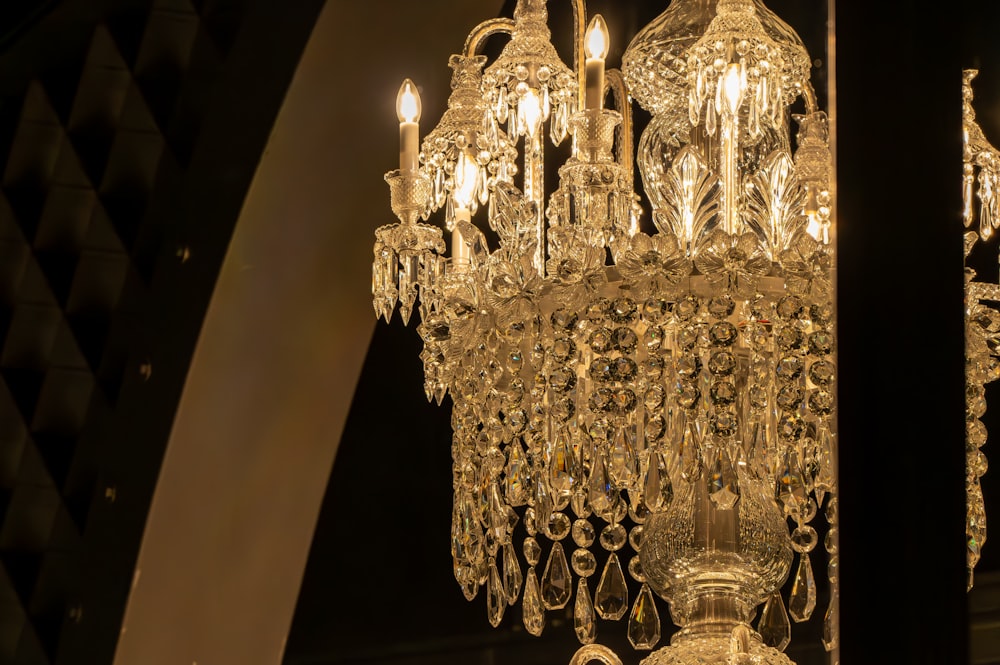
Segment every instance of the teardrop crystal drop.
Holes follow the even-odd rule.
[[[633,647],[638,650],[650,650],[660,641],[660,621],[654,598],[649,585],[644,583],[634,604],[628,621],[628,638]]]
[[[839,618],[837,604],[837,595],[834,593],[824,618],[824,625],[822,641],[824,645],[825,650],[829,652],[835,650],[839,645]]]
[[[593,605],[585,578],[581,578],[578,583],[576,598],[574,606],[574,626],[577,638],[583,644],[592,644],[596,637],[596,619]]]
[[[617,555],[613,552],[609,557],[601,576],[595,595],[595,608],[597,612],[603,619],[612,620],[620,620],[628,609],[628,592],[625,579]]]
[[[541,591],[543,603],[547,609],[562,609],[568,602],[572,594],[571,581],[571,576],[565,555],[561,543],[555,542],[552,547],[543,575],[541,583]]]
[[[556,492],[568,492],[572,487],[575,480],[575,457],[571,438],[567,428],[562,427],[552,442],[549,464],[549,480],[552,490]]]
[[[765,644],[783,652],[791,640],[791,626],[780,592],[774,591],[768,598],[758,623],[757,630]]]
[[[655,512],[665,509],[671,502],[673,498],[673,489],[669,473],[662,455],[654,449],[649,452],[649,458],[646,476],[644,484],[644,501],[650,511]]]
[[[537,577],[534,568],[530,567],[527,573],[522,603],[523,621],[525,628],[530,635],[540,636],[544,630],[545,616],[539,591]]]
[[[512,506],[520,506],[527,503],[529,494],[528,489],[528,466],[525,461],[521,444],[515,439],[509,446],[509,452],[505,475],[506,479],[506,494],[507,502]]]
[[[507,604],[507,597],[496,566],[495,561],[491,561],[489,575],[487,583],[487,604],[488,618],[490,623],[493,627],[497,627],[502,620]]]
[[[739,490],[737,477],[729,456],[724,447],[719,446],[713,457],[712,465],[706,475],[709,497],[719,510],[732,510],[739,498]]]
[[[792,590],[789,599],[789,611],[792,618],[797,622],[807,621],[811,616],[815,608],[816,602],[816,587],[810,560],[809,553],[801,553],[800,558],[800,563],[793,584]]]
[[[618,500],[617,492],[611,483],[602,454],[595,454],[588,487],[588,497],[591,508],[598,515],[605,519],[613,513]]]
[[[507,542],[503,547],[504,589],[508,604],[512,605],[516,603],[520,593],[521,586],[523,579],[519,563],[512,542]]]
[[[637,474],[637,469],[635,449],[635,435],[629,427],[621,427],[615,436],[610,451],[608,469],[609,475],[618,487],[627,487],[632,484]]]

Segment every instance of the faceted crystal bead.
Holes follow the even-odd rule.
[[[645,582],[646,579],[642,569],[640,557],[637,555],[630,560],[628,566],[629,573],[633,579],[639,582]]]
[[[548,609],[561,609],[567,604],[572,592],[571,583],[572,579],[561,543],[555,542],[552,547],[541,581],[541,594],[544,606]]]
[[[613,348],[625,354],[629,354],[635,351],[638,342],[638,338],[636,334],[631,328],[625,327],[618,327],[612,333],[612,340]]]
[[[629,533],[629,544],[636,552],[640,552],[643,537],[645,529],[643,525],[634,526]]]
[[[495,561],[491,561],[487,586],[487,604],[488,618],[490,623],[493,627],[497,627],[502,620],[504,612],[508,603],[508,599],[498,571],[496,566]]]
[[[644,583],[632,609],[628,623],[628,638],[633,647],[638,650],[650,650],[660,641],[660,621],[652,592],[648,584]]]
[[[572,566],[574,571],[581,577],[590,577],[596,570],[596,561],[593,553],[586,549],[581,548],[574,551],[572,558]]]
[[[785,320],[791,320],[799,318],[803,314],[804,306],[802,299],[794,295],[787,295],[779,300],[776,306],[776,312],[779,317]]]
[[[799,407],[805,395],[804,390],[798,385],[794,383],[790,383],[781,387],[775,396],[775,401],[779,408],[785,411],[796,411]]]
[[[809,525],[799,525],[791,532],[791,543],[794,550],[800,553],[805,553],[813,550],[818,542],[818,535],[815,529]]]
[[[726,406],[735,403],[737,396],[737,390],[735,384],[730,381],[718,381],[713,383],[709,393],[713,404]]]
[[[708,364],[708,369],[713,375],[720,376],[729,376],[736,370],[736,359],[733,353],[729,351],[716,351],[710,358]]]
[[[626,297],[622,297],[613,300],[608,312],[611,320],[617,323],[628,323],[635,320],[637,312],[637,304],[630,298]]]
[[[584,519],[578,519],[573,523],[572,530],[572,536],[575,543],[578,547],[585,548],[589,547],[595,541],[595,532],[594,528],[588,520]]]
[[[524,453],[519,442],[513,441],[509,447],[508,461],[505,473],[505,490],[507,502],[513,506],[520,506],[527,503],[529,494],[528,487],[528,476],[529,468],[524,459]]]
[[[783,652],[791,640],[791,625],[779,591],[774,591],[768,598],[758,623],[757,630],[765,644]]]
[[[665,320],[670,310],[670,305],[665,300],[656,298],[650,298],[644,302],[641,313],[643,320],[649,323],[656,324]]]
[[[645,505],[653,512],[659,511],[667,507],[673,499],[673,488],[666,464],[661,454],[654,450],[650,451],[645,480],[643,486],[643,497]]]
[[[556,541],[561,541],[570,533],[571,523],[567,515],[561,512],[555,512],[550,519],[548,526],[547,535],[552,539]]]
[[[574,607],[574,627],[577,638],[583,644],[590,644],[594,642],[596,635],[596,620],[593,603],[592,603],[587,585],[586,578],[579,579]]]
[[[727,295],[721,295],[710,299],[707,306],[709,313],[714,317],[718,319],[724,319],[731,315],[735,308],[735,303],[731,296]]]
[[[545,617],[535,571],[532,566],[528,571],[525,583],[524,594],[522,602],[523,622],[528,633],[535,636],[540,636],[544,629]]]
[[[592,380],[599,383],[610,383],[614,378],[614,365],[611,359],[602,355],[591,360],[589,368],[589,375]]]
[[[809,352],[814,355],[824,356],[830,354],[833,348],[833,334],[824,330],[820,330],[810,334],[808,342],[809,346]]]
[[[777,347],[785,351],[789,351],[801,348],[805,342],[805,335],[802,330],[794,325],[783,325],[775,332],[775,343]]]
[[[728,346],[733,344],[736,340],[738,336],[737,328],[733,324],[726,321],[722,321],[710,326],[709,335],[712,344],[718,346]]]
[[[816,588],[810,560],[808,553],[802,553],[800,557],[800,562],[797,570],[789,600],[789,612],[792,618],[797,622],[807,621],[811,616],[816,604]]]
[[[563,336],[555,338],[551,350],[551,356],[556,362],[565,363],[576,356],[576,346],[572,339],[568,337]]]
[[[541,554],[541,549],[534,537],[527,537],[524,541],[523,552],[526,560],[530,566],[534,566],[538,564]]]
[[[588,338],[588,344],[595,353],[603,354],[609,351],[613,348],[612,343],[612,332],[607,328],[601,327],[593,331]]]
[[[601,576],[595,595],[595,609],[602,618],[610,620],[620,620],[628,609],[628,592],[624,576],[617,555],[613,552],[609,557]]]
[[[553,312],[550,318],[551,323],[556,329],[569,330],[575,327],[579,319],[576,313],[566,309],[561,309]]]
[[[614,552],[619,550],[625,545],[627,538],[626,530],[621,524],[609,524],[601,531],[600,540],[602,547],[606,550]]]

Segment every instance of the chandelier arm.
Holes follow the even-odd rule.
[[[499,17],[487,20],[479,24],[470,33],[466,41],[464,49],[464,53],[468,58],[479,54],[488,38],[496,34],[511,34],[514,28],[515,23],[512,19]]]
[[[586,4],[585,0],[572,0],[575,38],[574,43],[573,66],[578,78],[578,93],[577,108],[582,110],[585,106],[586,71],[584,54],[585,50],[586,30],[588,25]]]
[[[634,190],[634,170],[632,110],[627,88],[622,73],[618,68],[606,71],[606,86],[613,94],[616,109],[622,115],[622,122],[618,129],[619,134],[618,151],[618,162],[624,166],[628,175],[630,188]]]
[[[807,80],[803,83],[801,88],[806,107],[806,113],[811,114],[815,113],[820,110],[818,105],[815,91],[810,81]]]

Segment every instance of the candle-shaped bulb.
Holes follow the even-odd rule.
[[[585,95],[585,108],[590,110],[601,109],[603,105],[605,78],[605,61],[609,48],[609,37],[606,23],[600,15],[595,15],[588,28],[585,40],[585,78],[586,82]]]
[[[480,169],[475,157],[469,150],[463,150],[459,155],[454,175],[455,181],[454,197],[457,209],[470,209],[475,198],[479,183]]]
[[[607,26],[602,16],[598,14],[594,16],[588,27],[585,42],[585,53],[587,58],[593,58],[606,59],[609,51],[609,44],[610,40]]]
[[[724,75],[723,87],[725,96],[730,112],[735,115],[737,113],[742,102],[745,84],[740,65],[734,63],[729,64]]]
[[[410,79],[406,79],[401,86],[397,96],[396,109],[400,125],[400,170],[408,172],[416,171],[418,167],[419,153],[419,130],[418,123],[421,112],[421,102],[416,87]]]
[[[405,79],[398,92],[396,106],[397,116],[400,122],[406,122],[410,123],[419,121],[421,113],[421,102],[419,94],[413,82],[409,79]]]

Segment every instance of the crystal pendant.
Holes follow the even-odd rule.
[[[547,609],[560,609],[565,607],[572,593],[571,584],[571,576],[561,543],[555,542],[552,547],[541,581],[541,592],[544,605]]]
[[[487,586],[487,607],[489,622],[493,627],[497,627],[502,620],[507,604],[507,597],[497,569],[495,561],[491,561]]]
[[[574,608],[574,626],[577,638],[583,644],[592,644],[596,637],[596,621],[594,607],[589,594],[586,578],[581,578],[578,583],[577,592]]]
[[[588,497],[590,505],[595,513],[605,519],[612,515],[619,500],[617,492],[610,480],[602,454],[595,454],[589,482]]]
[[[780,651],[784,650],[791,641],[791,625],[780,593],[776,590],[768,598],[760,618],[757,629],[764,643]]]
[[[793,619],[797,622],[807,621],[811,616],[816,606],[816,588],[809,553],[801,553],[800,562],[789,599],[789,611]]]
[[[523,621],[525,628],[531,635],[540,636],[544,629],[545,617],[538,586],[535,570],[532,566],[528,571],[526,579],[522,603]]]
[[[660,641],[660,620],[652,592],[648,584],[643,584],[638,596],[633,606],[628,623],[628,638],[633,647],[638,650],[650,650]]]
[[[837,604],[837,594],[834,592],[824,618],[824,624],[822,641],[826,651],[832,651],[839,646],[839,620]]]
[[[516,440],[510,443],[508,461],[505,474],[506,480],[506,496],[508,503],[512,506],[521,506],[528,502],[529,493],[528,486],[528,472],[529,468],[524,458],[524,454],[520,443]]]
[[[658,511],[666,508],[673,499],[673,489],[670,477],[661,454],[654,450],[650,452],[647,471],[644,486],[644,500],[650,511]]]
[[[710,498],[719,510],[732,510],[739,498],[739,488],[736,474],[725,448],[720,446],[714,458],[711,469],[707,472],[708,492]]]
[[[513,605],[517,602],[523,580],[520,566],[515,553],[513,543],[507,542],[503,547],[504,587],[508,604]]]
[[[628,609],[628,592],[625,579],[617,555],[613,552],[609,557],[601,576],[595,595],[595,609],[602,618],[609,620],[620,620]]]

